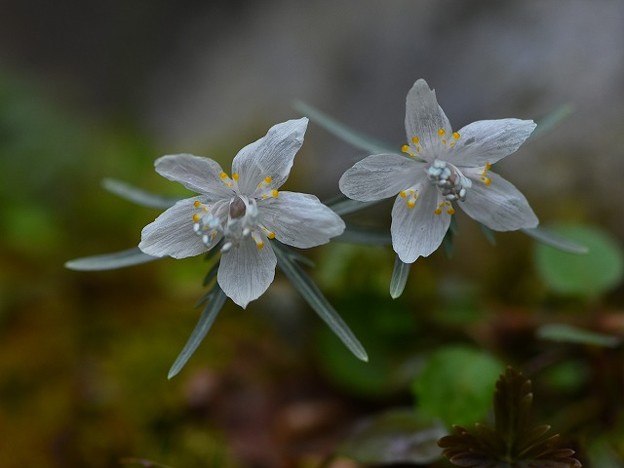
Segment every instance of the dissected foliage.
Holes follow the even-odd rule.
[[[530,420],[530,415],[533,399],[530,380],[525,378],[522,373],[508,367],[505,373],[497,380],[494,401],[495,428],[491,429],[485,425],[478,424],[471,430],[458,426],[453,426],[454,433],[439,440],[438,445],[444,449],[443,454],[456,466],[475,468],[558,468],[581,467],[581,463],[575,458],[573,450],[559,447],[560,435],[547,435],[550,429],[549,425],[533,425]]]

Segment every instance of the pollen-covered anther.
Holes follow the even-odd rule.
[[[275,189],[274,188],[271,192],[271,197],[276,198],[278,198],[279,194],[279,191]]]
[[[438,205],[434,211],[434,214],[440,216],[444,210],[448,215],[452,215],[455,214],[455,210],[453,207],[451,202],[447,200],[443,201]]]
[[[415,207],[417,198],[418,198],[418,193],[416,190],[410,189],[408,190],[399,192],[399,196],[402,198],[406,199],[406,204],[409,209],[411,209]]]
[[[258,183],[257,187],[260,188],[266,187],[271,184],[273,180],[271,176],[266,176],[263,180]]]
[[[251,233],[251,236],[255,243],[258,250],[262,249],[265,245],[263,240],[261,236],[256,232],[255,231]]]
[[[274,239],[276,236],[275,232],[272,231],[263,226],[261,226],[261,229],[268,239]]]
[[[222,172],[219,175],[220,178],[224,184],[225,185],[230,188],[234,187],[233,186],[233,182],[227,174],[228,173]]]
[[[480,179],[486,186],[490,186],[492,181],[490,177],[487,176],[488,171],[491,169],[491,163],[486,163],[480,177]]]

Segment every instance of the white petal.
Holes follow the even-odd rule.
[[[183,258],[198,255],[209,250],[203,243],[200,237],[193,230],[194,223],[192,217],[197,210],[192,204],[201,197],[196,197],[178,201],[175,205],[165,211],[152,222],[143,228],[139,248],[146,254],[159,257],[168,256],[176,258]]]
[[[339,182],[339,188],[349,198],[361,201],[371,201],[384,199],[395,195],[402,190],[415,184],[420,178],[425,177],[424,166],[422,162],[395,154],[379,154],[369,156],[357,163],[343,174]]]
[[[403,263],[412,263],[420,256],[428,256],[439,247],[450,224],[450,216],[444,209],[440,215],[435,215],[435,210],[441,201],[438,190],[430,184],[424,183],[420,192],[414,208],[409,208],[405,199],[399,196],[395,201],[392,212],[392,222],[391,229],[393,248]]]
[[[300,193],[280,191],[278,198],[263,200],[258,202],[260,221],[266,228],[275,233],[277,240],[285,244],[300,248],[308,248],[327,243],[331,238],[339,235],[344,231],[345,225],[341,218],[328,207],[321,203],[316,196]]]
[[[180,183],[187,188],[198,193],[205,194],[209,201],[215,201],[219,199],[232,196],[232,190],[225,186],[219,175],[223,172],[219,164],[211,159],[187,154],[179,154],[177,155],[169,155],[159,158],[155,163],[155,169],[159,174],[168,179]]]
[[[459,130],[460,137],[455,146],[450,152],[448,160],[457,166],[470,167],[478,167],[483,166],[487,163],[493,164],[516,151],[520,146],[530,135],[537,125],[531,120],[510,119],[488,120],[478,121],[470,124]]]
[[[218,283],[226,295],[241,307],[245,308],[249,302],[256,299],[265,292],[274,279],[277,260],[269,242],[265,242],[263,249],[258,249],[252,238],[247,238],[242,240],[240,244],[221,256],[217,277]]]
[[[413,86],[408,93],[406,100],[406,108],[405,125],[407,137],[410,144],[413,137],[418,137],[423,150],[423,157],[433,157],[427,149],[434,149],[442,147],[440,137],[438,131],[443,128],[449,139],[452,132],[450,123],[444,112],[438,104],[434,90],[430,89],[425,80],[419,79]]]
[[[467,194],[466,200],[459,204],[470,217],[496,231],[507,231],[525,228],[535,228],[538,224],[538,220],[523,194],[512,184],[500,176],[490,171],[487,175],[492,182],[488,187],[477,177],[470,175],[473,183]]]
[[[267,135],[241,149],[233,160],[232,171],[238,174],[239,178],[238,183],[241,193],[249,196],[253,195],[259,184],[268,176],[272,178],[272,182],[267,187],[272,188],[279,188],[286,180],[290,172],[295,155],[302,145],[305,131],[308,123],[307,117],[278,124],[270,128]]]

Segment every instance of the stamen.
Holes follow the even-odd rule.
[[[240,180],[239,179],[239,174],[237,173],[233,173],[232,175],[232,179],[236,181]]]
[[[446,200],[445,200],[441,202],[440,203],[434,211],[434,214],[438,216],[442,214],[443,210],[445,210],[448,215],[452,215],[455,214],[455,210],[452,205],[450,201]]]
[[[492,182],[491,178],[487,176],[487,172],[490,170],[492,165],[489,162],[485,164],[484,169],[481,174],[480,180],[487,186],[490,186]]]
[[[409,190],[399,192],[399,196],[404,199],[407,198],[406,203],[407,207],[410,209],[414,208],[419,195],[417,191],[413,189],[409,189]]]
[[[196,224],[201,220],[202,216],[200,214],[196,213],[192,215],[192,218],[194,223],[196,223]]]
[[[460,138],[460,134],[457,132],[453,132],[452,137],[456,140],[458,140]]]
[[[232,188],[233,186],[232,180],[229,177],[226,172],[221,172],[219,175],[219,176],[223,182],[227,187]]]
[[[278,190],[274,189],[271,192],[271,196],[274,198],[278,198],[279,194]]]
[[[265,245],[263,240],[257,232],[252,232],[251,235],[252,238],[256,244],[257,249],[259,250],[263,248],[264,246]]]
[[[272,181],[272,177],[270,176],[266,176],[264,180],[264,181],[266,184],[270,184]]]
[[[194,207],[197,208],[198,208],[202,205],[200,201],[198,200],[197,199],[194,203]]]
[[[443,137],[446,133],[444,129],[441,128],[437,130],[439,131],[437,132],[440,137]]]

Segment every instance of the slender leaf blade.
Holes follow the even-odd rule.
[[[292,260],[288,254],[287,248],[275,242],[273,242],[275,252],[278,259],[278,265],[294,286],[308,303],[352,353],[359,359],[363,361],[368,361],[368,355],[359,341],[352,332],[348,326],[323,295],[316,285],[302,269]]]
[[[113,253],[92,256],[75,259],[66,262],[65,267],[72,270],[81,271],[100,271],[109,270],[127,267],[150,262],[162,258],[148,255],[142,252],[138,247],[137,247]]]
[[[124,199],[144,207],[164,209],[171,207],[179,200],[178,198],[166,197],[148,192],[142,189],[137,188],[127,183],[111,178],[107,178],[102,181],[102,186],[108,191]]]
[[[616,347],[621,343],[621,339],[615,336],[599,333],[565,324],[546,324],[537,329],[537,334],[538,338],[559,342],[573,343],[612,348]]]
[[[294,109],[302,114],[307,116],[314,122],[338,138],[356,147],[366,151],[372,154],[385,153],[400,153],[393,146],[388,144],[377,141],[352,129],[305,102],[297,100],[293,104]]]
[[[355,244],[378,245],[390,245],[392,241],[390,233],[386,231],[381,231],[355,225],[347,224],[344,232],[333,240]]]
[[[214,321],[221,310],[227,298],[225,294],[217,284],[211,292],[211,297],[203,311],[197,324],[183,349],[171,367],[168,374],[168,379],[171,379],[177,375],[197,349],[210,329]]]
[[[391,280],[390,287],[390,294],[393,299],[396,299],[401,296],[405,288],[410,272],[411,264],[405,263],[401,261],[398,254],[395,259],[394,267]]]
[[[569,239],[548,229],[541,227],[537,227],[529,229],[527,228],[521,230],[523,232],[539,242],[550,246],[565,252],[576,254],[587,254],[589,251],[587,247],[579,243]]]

